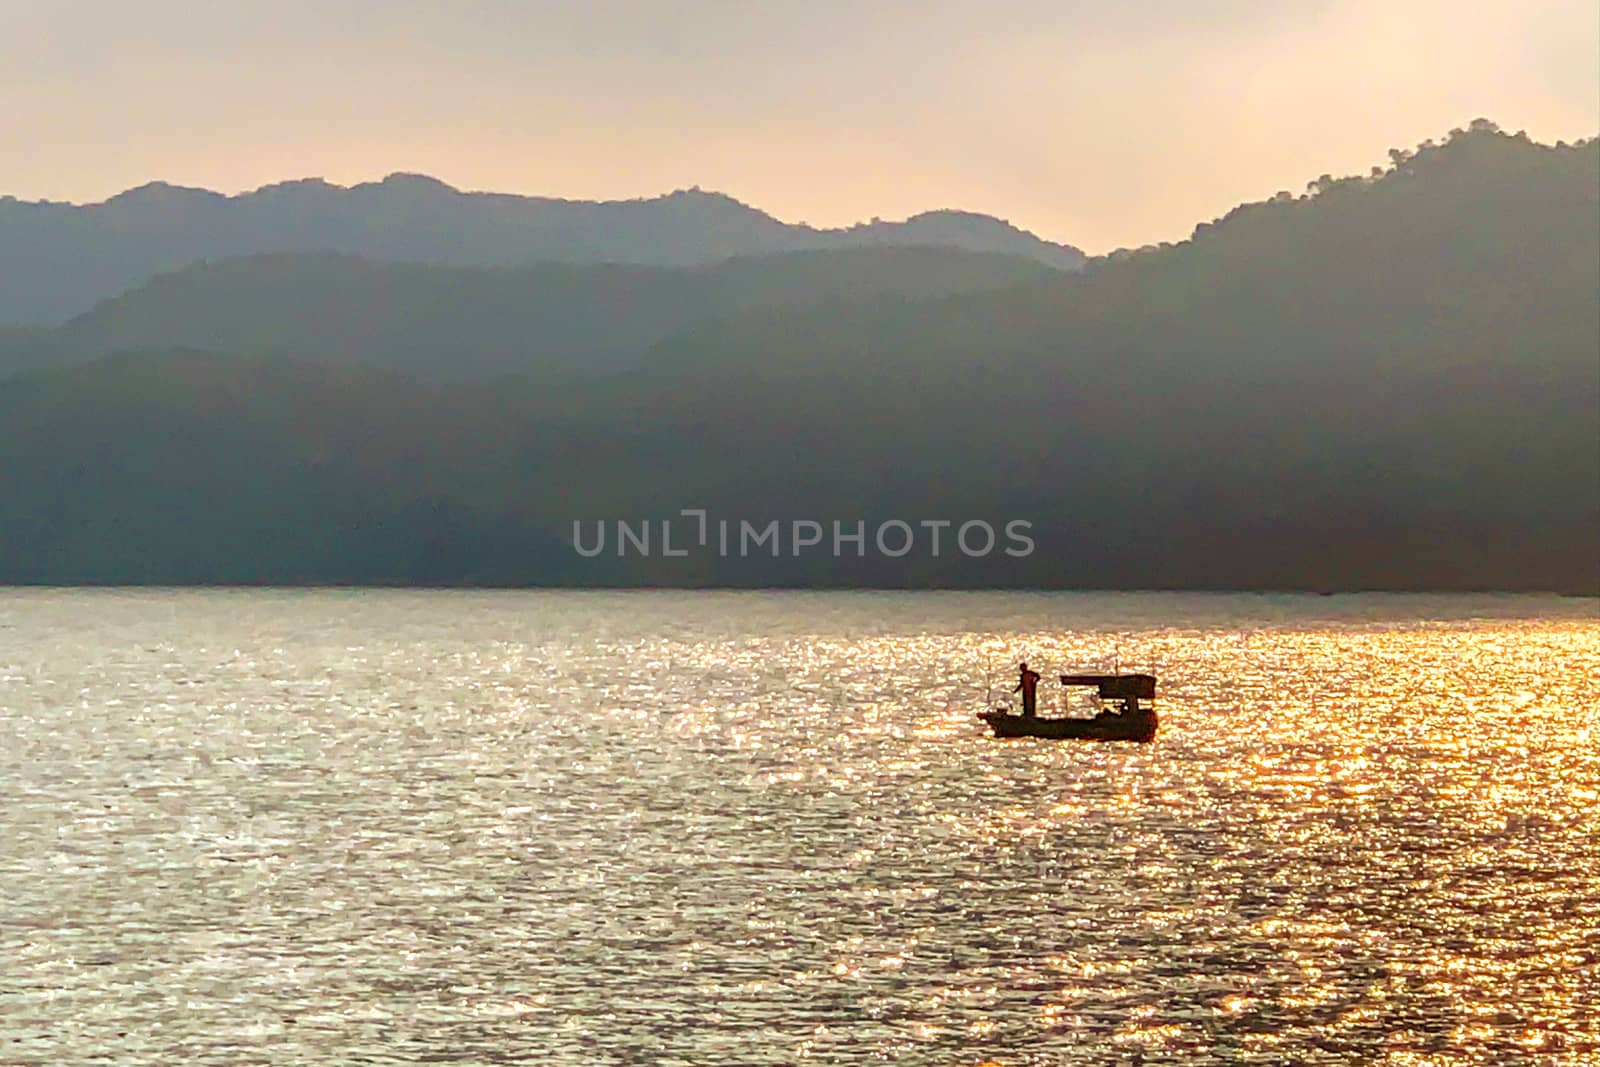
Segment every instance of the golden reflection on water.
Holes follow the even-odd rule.
[[[1600,795],[1600,626],[1594,601],[1518,598],[967,594],[553,594],[8,592],[0,600],[0,1062],[458,1061],[1003,1064],[1156,1062],[1498,1063],[1531,1052],[1574,1065],[1600,1058],[1600,862],[1594,807]],[[972,716],[1007,693],[1019,657],[1044,670],[1149,667],[1160,675],[1161,732],[1151,746],[994,742]],[[1043,712],[1087,710],[1046,685]]]

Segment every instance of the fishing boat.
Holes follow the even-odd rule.
[[[1154,702],[1156,677],[1146,674],[1069,674],[1060,676],[1063,686],[1095,686],[1101,700],[1117,701],[1117,708],[1103,710],[1092,718],[1044,717],[1014,714],[1002,708],[981,712],[978,717],[989,724],[996,738],[1081,739],[1085,740],[1149,742],[1155,735],[1159,720],[1153,706],[1140,704],[1141,700]]]

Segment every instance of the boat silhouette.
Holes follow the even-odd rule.
[[[1153,706],[1140,704],[1140,700],[1153,701],[1157,678],[1147,674],[1069,674],[1060,676],[1063,686],[1096,686],[1101,700],[1117,700],[1117,708],[1104,710],[1092,718],[1044,717],[1012,713],[1002,708],[982,712],[977,716],[990,725],[996,738],[1080,739],[1084,740],[1150,742],[1157,731],[1159,719]]]

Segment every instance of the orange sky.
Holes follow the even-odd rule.
[[[1325,173],[1363,173],[1393,146],[1407,146],[1483,115],[1545,141],[1593,136],[1600,127],[1600,10],[1592,0],[1501,3],[1382,0],[1178,0],[973,2],[846,0],[753,4],[721,0],[555,4],[528,0],[234,2],[87,0],[8,12],[0,62],[0,194],[91,201],[154,178],[232,192],[304,175],[350,184],[400,170],[427,172],[462,187],[584,198],[647,196],[692,184],[729,193],[787,220],[832,226],[946,206],[984,211],[1091,251],[1185,237],[1195,223]]]

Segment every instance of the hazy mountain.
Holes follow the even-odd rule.
[[[1061,269],[1077,269],[1085,257],[1070,246],[1052,244],[988,216],[936,211],[899,223],[876,222],[841,231],[786,224],[727,196],[694,189],[651,199],[599,202],[463,192],[425,176],[394,174],[382,181],[345,188],[314,179],[283,183],[235,196],[155,182],[97,204],[31,203],[0,197],[0,322],[48,325],[61,322],[152,278],[204,260],[283,252],[331,252],[384,261],[457,266],[503,266],[543,261],[668,266],[704,265],[735,256],[882,245],[939,245],[1020,256]]]
[[[44,328],[0,325],[0,378],[18,369],[26,369],[52,365],[62,350],[56,331]]]
[[[1181,245],[1110,258],[1066,281],[911,306],[860,305],[827,320],[800,313],[713,327],[674,339],[651,363],[661,376],[651,410],[704,429],[705,462],[778,421],[840,462],[791,465],[784,482],[784,505],[824,513],[874,500],[870,485],[845,486],[857,470],[893,477],[899,497],[944,510],[998,508],[1034,517],[1055,532],[1052,583],[1303,585],[1600,587],[1600,143],[1550,148],[1481,128],[1397,157],[1389,171],[1359,179],[1317,181],[1309,193],[1239,208]],[[854,382],[862,401],[854,410],[841,381]]]
[[[190,348],[242,354],[279,353],[327,363],[380,365],[438,379],[536,371],[612,371],[634,367],[654,343],[700,322],[781,307],[793,309],[880,297],[925,298],[1029,284],[1060,276],[1058,272],[1027,258],[933,247],[884,247],[735,258],[707,267],[663,268],[621,265],[541,264],[510,268],[450,268],[374,263],[347,256],[308,254],[267,255],[201,264],[156,278],[55,330],[0,331],[0,369],[84,360],[126,349]]]
[[[460,407],[402,378],[366,371],[341,372],[305,364],[175,352],[125,356],[7,383],[0,393],[0,574],[14,580],[76,583],[321,582],[338,573],[351,582],[439,584],[473,580],[549,580],[572,553],[543,532],[488,513],[469,513],[445,495],[450,478],[469,485],[472,457],[489,455],[479,439],[493,410],[493,393]]]
[[[1481,128],[1398,157],[1388,171],[1237,209],[1180,245],[1099,260],[1085,274],[920,300],[891,296],[814,306],[766,307],[693,322],[655,346],[639,371],[608,377],[539,376],[428,387],[375,371],[233,355],[152,354],[27,375],[0,385],[0,581],[273,581],[1513,589],[1600,592],[1600,150],[1594,142],[1551,149]],[[1039,549],[1027,558],[800,556],[583,559],[564,546],[573,520],[667,518],[688,506],[734,520],[1029,519]]]

